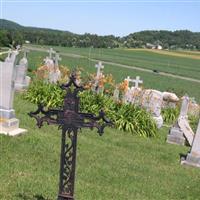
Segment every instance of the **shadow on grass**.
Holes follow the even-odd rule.
[[[53,199],[43,197],[42,195],[37,194],[32,196],[32,195],[21,194],[21,193],[17,196],[22,200],[51,200]]]

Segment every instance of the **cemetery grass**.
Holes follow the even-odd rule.
[[[199,188],[200,180],[199,169],[181,166],[179,162],[179,154],[186,154],[189,148],[185,147],[167,144],[165,140],[169,128],[161,128],[159,137],[146,139],[138,136],[107,128],[104,135],[101,137],[94,131],[83,129],[79,135],[78,140],[77,168],[75,192],[76,199],[81,200],[119,200],[123,199],[152,200],[199,199]],[[36,109],[34,105],[28,103],[22,99],[20,94],[15,96],[15,107],[17,115],[21,122],[21,127],[26,128],[28,133],[18,137],[11,137],[0,135],[0,199],[5,200],[52,200],[56,199],[58,187],[59,171],[60,138],[60,131],[55,127],[46,125],[40,129],[35,126],[36,122],[32,119],[28,117],[27,113]]]
[[[151,88],[160,90],[161,91],[168,91],[175,92],[178,96],[182,96],[186,94],[187,94],[192,97],[195,97],[197,102],[200,102],[200,83],[184,80],[178,79],[171,77],[167,77],[163,76],[158,73],[150,73],[141,71],[133,70],[135,69],[122,68],[118,66],[115,65],[105,64],[104,72],[112,74],[117,83],[123,81],[125,77],[129,76],[131,77],[135,77],[139,75],[143,81],[144,82],[143,87],[149,89]],[[96,68],[94,67],[96,63],[97,62],[92,61],[87,58],[76,58],[69,56],[65,56],[61,55],[62,59],[61,64],[70,68],[81,67],[83,70],[83,74],[90,73],[96,73]],[[29,70],[34,70],[38,67],[42,65],[42,61],[47,54],[48,53],[42,52],[31,51],[28,58],[29,60]],[[83,49],[78,49],[76,53],[75,48],[71,48],[71,53],[75,53],[79,54],[83,53]],[[30,77],[33,74],[29,72]],[[70,48],[65,48],[68,49]],[[85,51],[87,50],[86,48]],[[78,52],[81,51],[80,53]]]

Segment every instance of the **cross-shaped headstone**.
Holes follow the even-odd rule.
[[[135,78],[133,81],[135,84],[135,88],[138,88],[140,83],[141,85],[143,82],[144,81],[140,80],[140,76],[136,76],[136,80]]]
[[[62,60],[59,55],[60,54],[56,53],[54,59],[56,68],[57,66],[58,68],[58,61]]]
[[[135,80],[130,78],[130,76],[129,76],[124,80],[128,81],[128,86],[129,88],[129,83],[132,82],[134,83]]]
[[[103,63],[99,61],[98,64],[95,65],[95,66],[97,69],[97,76],[96,74],[97,80],[99,78],[101,73],[101,69],[103,69],[105,67],[101,64]]]
[[[50,50],[48,50],[50,60],[51,58],[52,60],[52,54],[55,53],[57,53],[52,49],[54,48],[50,48]]]
[[[99,116],[96,116],[92,113],[86,113],[80,112],[79,105],[80,107],[80,98],[78,94],[79,92],[83,91],[83,87],[76,85],[76,74],[72,74],[68,83],[60,87],[64,90],[66,90],[66,94],[64,98],[64,104],[63,108],[45,110],[43,106],[39,105],[37,111],[29,113],[30,116],[35,118],[37,122],[39,129],[46,121],[48,125],[53,124],[58,125],[62,129],[61,140],[60,170],[60,180],[58,198],[60,200],[74,200],[74,193],[75,175],[76,161],[77,141],[78,131],[83,128],[89,128],[91,129],[96,127],[100,135],[102,135],[105,127],[112,124],[105,116],[104,112],[102,111],[99,112]]]

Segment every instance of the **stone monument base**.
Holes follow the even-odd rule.
[[[4,135],[14,136],[19,135],[28,131],[25,129],[23,129],[19,128],[19,120],[15,118],[11,118],[13,119],[1,119],[0,122],[0,134],[6,134]]]
[[[185,158],[181,158],[181,164],[183,165],[187,165],[196,167],[200,167],[200,155],[196,155],[193,153],[189,153],[186,158],[185,160]]]
[[[14,109],[7,110],[5,109],[0,109],[0,118],[6,119],[10,119],[15,117],[15,113]]]
[[[180,145],[184,145],[185,143],[185,138],[183,137],[183,133],[180,129],[176,127],[172,127],[169,132],[168,136],[167,137],[167,143]]]

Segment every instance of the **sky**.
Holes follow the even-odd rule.
[[[134,32],[145,30],[169,30],[173,31],[182,29],[196,32],[200,32],[200,0],[140,0],[106,0],[62,0],[4,0],[0,0],[0,18],[11,20],[25,26],[30,26],[55,29],[64,30],[79,34],[89,33],[101,35],[107,35],[124,36]]]

